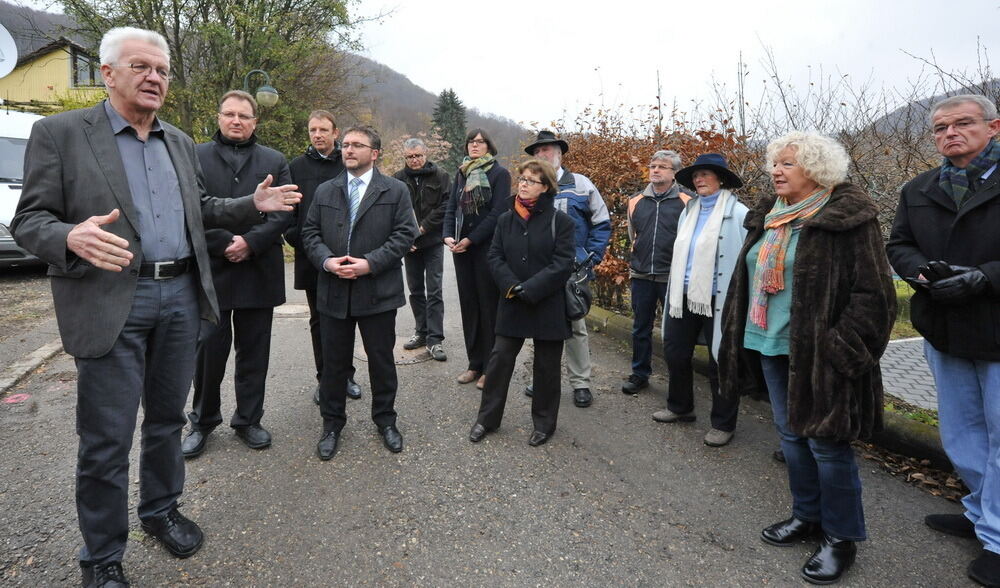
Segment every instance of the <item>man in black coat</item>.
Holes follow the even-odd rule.
[[[442,226],[445,209],[450,193],[449,175],[427,159],[427,146],[420,138],[410,138],[404,142],[403,148],[405,167],[394,174],[395,178],[405,183],[409,189],[420,235],[411,247],[405,258],[406,278],[410,293],[409,301],[415,320],[415,333],[404,345],[405,349],[411,350],[425,345],[432,358],[438,361],[445,361],[447,357],[442,345],[444,334],[443,328],[444,304],[442,292],[443,256]]]
[[[182,446],[184,457],[191,458],[201,454],[212,430],[222,422],[220,390],[231,346],[236,348],[235,383],[236,409],[229,422],[238,437],[250,448],[263,449],[271,445],[271,434],[260,425],[264,410],[265,383],[269,361],[273,308],[285,302],[284,267],[281,235],[291,219],[290,212],[269,213],[265,223],[237,227],[233,230],[208,229],[206,235],[214,283],[220,308],[220,321],[198,344],[192,410],[189,414],[191,429]],[[281,184],[290,183],[288,164],[282,154],[258,143],[254,132],[257,118],[257,103],[247,92],[235,90],[225,94],[219,103],[218,129],[211,142],[198,145],[196,150],[205,178],[206,190],[221,197],[238,197],[270,174]]]
[[[419,232],[406,185],[393,178],[382,175],[374,166],[381,149],[380,137],[372,127],[354,127],[345,131],[342,151],[346,172],[318,187],[302,230],[302,243],[311,261],[319,269],[317,307],[320,313],[324,370],[320,384],[320,406],[323,419],[323,433],[316,449],[321,460],[330,460],[336,452],[340,434],[346,422],[345,403],[347,379],[352,367],[356,327],[360,332],[368,360],[372,394],[372,416],[387,448],[394,453],[403,450],[403,440],[396,426],[395,400],[397,379],[393,353],[396,309],[405,304],[401,262]]]
[[[996,104],[980,95],[958,95],[940,101],[931,108],[931,127],[937,150],[944,158],[942,165],[916,177],[903,187],[887,250],[893,269],[916,287],[911,302],[911,321],[925,339],[924,352],[935,379],[938,395],[940,433],[944,449],[971,493],[963,498],[964,515],[934,514],[926,516],[925,524],[946,534],[979,539],[984,549],[968,566],[967,575],[986,586],[1000,586],[1000,463],[1000,397],[1000,172],[1000,144],[995,140],[1000,128]]]
[[[293,159],[289,166],[291,175],[299,184],[303,198],[293,214],[293,219],[284,235],[285,239],[294,249],[294,289],[305,291],[310,313],[309,324],[315,364],[317,385],[314,390],[313,401],[319,405],[319,383],[321,379],[323,368],[319,315],[316,308],[317,284],[317,270],[309,260],[301,242],[301,230],[317,186],[341,174],[345,169],[337,142],[339,132],[333,114],[325,110],[316,110],[309,114],[308,131],[311,144],[304,154]],[[348,379],[347,396],[353,399],[361,398],[361,389],[354,379],[353,367]]]

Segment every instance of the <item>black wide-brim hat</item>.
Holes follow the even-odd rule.
[[[676,172],[675,177],[679,183],[694,190],[693,179],[694,172],[700,169],[707,169],[713,171],[719,177],[722,188],[729,189],[739,188],[743,186],[743,181],[733,172],[728,167],[726,160],[721,154],[713,153],[709,153],[698,156],[694,163]]]
[[[533,155],[536,148],[543,145],[550,144],[555,144],[559,146],[563,155],[569,151],[569,147],[567,142],[557,137],[552,131],[546,130],[540,130],[534,142],[525,147],[524,151],[529,155]]]

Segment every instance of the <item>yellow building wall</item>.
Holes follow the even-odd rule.
[[[78,99],[96,98],[104,95],[104,86],[72,88],[71,56],[68,49],[57,48],[15,68],[11,73],[0,79],[0,98],[11,101],[24,102],[35,100],[43,102],[54,102],[63,97],[72,97]]]

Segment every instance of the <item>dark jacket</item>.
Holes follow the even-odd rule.
[[[349,205],[347,195],[347,171],[320,185],[316,192],[301,233],[303,248],[318,271],[317,310],[321,313],[338,319],[371,315],[402,307],[405,303],[401,259],[407,253],[417,234],[417,227],[406,185],[375,170],[360,203],[348,250]],[[344,256],[363,257],[368,261],[371,272],[356,279],[343,279],[323,269],[323,262],[330,257]]]
[[[467,236],[474,245],[484,245],[488,247],[491,241],[498,217],[509,208],[511,200],[511,178],[508,170],[496,162],[486,174],[491,187],[492,199],[477,215],[464,215],[459,204],[459,199],[466,184],[466,178],[460,171],[456,172],[447,206],[442,229],[443,233],[442,239],[450,237],[459,240]]]
[[[877,208],[867,194],[851,184],[836,185],[828,203],[801,227],[792,274],[788,401],[788,427],[797,435],[845,440],[864,439],[882,428],[882,381],[878,361],[886,347],[895,315],[895,292],[877,218]],[[734,273],[723,313],[723,330],[718,362],[721,388],[725,394],[744,393],[766,394],[758,353],[742,347],[749,306],[749,276],[745,258],[750,248],[762,238],[764,218],[777,198],[772,195],[763,198],[746,216],[745,225],[749,232]]]
[[[335,148],[327,158],[323,156],[311,145],[303,155],[296,157],[289,165],[292,180],[297,186],[303,198],[292,214],[293,219],[284,235],[287,242],[295,249],[294,262],[294,288],[300,290],[315,290],[317,286],[317,269],[308,258],[302,245],[300,234],[316,190],[319,185],[340,175],[345,169],[341,156],[340,147]]]
[[[689,198],[677,182],[662,196],[656,197],[651,184],[642,192],[632,197],[628,203],[628,233],[632,244],[629,266],[631,278],[654,279],[658,276],[662,277],[661,281],[665,281],[669,275],[673,249],[678,227],[678,220]]]
[[[285,302],[284,265],[282,246],[282,234],[291,220],[291,212],[273,212],[267,214],[267,221],[261,224],[249,224],[228,229],[215,228],[205,231],[215,288],[221,310],[241,308],[264,308],[277,306]],[[218,197],[235,198],[251,194],[269,174],[273,176],[273,185],[278,186],[291,183],[288,165],[282,153],[257,143],[255,137],[239,146],[227,141],[217,131],[213,141],[198,145],[196,151],[203,170],[206,191]],[[233,263],[224,258],[224,252],[235,235],[242,235],[253,252],[244,262]]]
[[[442,227],[445,210],[450,194],[450,180],[447,173],[431,162],[427,162],[417,173],[408,172],[408,168],[400,169],[393,177],[405,183],[410,191],[412,202],[418,225],[418,229],[424,229],[413,244],[419,249],[434,245],[442,246]]]
[[[939,351],[963,358],[996,361],[1000,360],[1000,171],[996,170],[980,185],[958,211],[952,199],[938,186],[939,167],[915,177],[903,187],[887,249],[892,266],[901,277],[916,277],[919,273],[918,266],[934,260],[943,260],[952,265],[975,266],[983,271],[991,284],[988,292],[957,305],[945,305],[933,302],[927,293],[918,289],[911,299],[910,310],[912,325]]]
[[[496,335],[544,340],[566,340],[572,335],[569,321],[566,316],[564,288],[571,273],[575,255],[575,225],[572,218],[554,208],[551,197],[542,196],[537,205],[541,207],[527,222],[511,209],[500,216],[488,255],[489,266],[500,293],[496,323]],[[523,291],[517,299],[506,299],[507,292],[517,284],[523,284]],[[555,238],[553,238],[553,215],[555,215]]]

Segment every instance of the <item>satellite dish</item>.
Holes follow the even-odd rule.
[[[17,48],[13,38],[6,28],[0,25],[0,79],[11,73],[17,64],[18,58]]]

